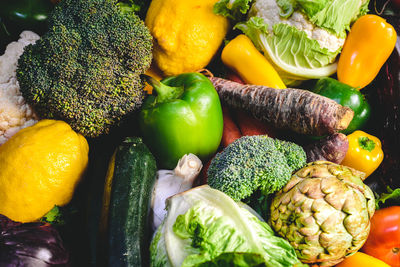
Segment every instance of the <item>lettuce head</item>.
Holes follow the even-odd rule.
[[[287,86],[293,85],[304,79],[316,79],[334,74],[337,68],[336,59],[342,48],[346,37],[346,32],[350,29],[350,25],[359,17],[367,13],[368,0],[254,0],[250,8],[250,0],[229,1],[224,5],[225,0],[220,0],[214,7],[214,12],[223,15],[247,12],[247,21],[240,21],[235,27],[241,30],[252,40],[255,45],[274,66]]]
[[[250,210],[243,204],[238,204],[225,194],[206,185],[175,195],[167,200],[167,216],[156,232],[150,245],[151,266],[251,266],[302,266],[294,250],[287,241],[274,235],[273,231],[268,224],[262,221]]]

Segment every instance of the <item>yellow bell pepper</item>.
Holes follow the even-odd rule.
[[[383,160],[384,154],[382,150],[380,140],[376,137],[359,130],[358,130],[347,136],[349,143],[349,147],[345,157],[341,164],[347,166],[354,168],[365,173],[365,179],[376,170],[379,166]]]
[[[338,62],[337,72],[338,80],[351,86],[361,89],[370,83],[377,75],[379,71],[392,52],[396,43],[397,35],[395,30],[392,25],[388,23],[381,17],[372,14],[362,16],[354,23],[346,40]]]
[[[286,87],[279,75],[272,65],[269,62],[256,48],[248,37],[242,34],[241,34],[227,44],[224,48],[221,55],[222,62],[227,66],[232,69],[248,84],[268,86],[273,88],[284,89]]]

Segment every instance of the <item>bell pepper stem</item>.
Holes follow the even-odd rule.
[[[367,137],[363,136],[361,137],[359,137],[358,141],[359,145],[361,148],[370,152],[375,148],[375,142]]]
[[[183,86],[177,87],[168,86],[150,76],[143,74],[142,75],[142,76],[149,85],[152,86],[157,93],[156,102],[159,103],[167,102],[168,100],[177,99],[183,94],[184,90]]]

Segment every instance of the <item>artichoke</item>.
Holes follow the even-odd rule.
[[[331,266],[337,264],[346,257],[360,249],[368,237],[370,226],[370,219],[375,211],[374,196],[370,188],[362,182],[364,174],[354,169],[326,161],[316,161],[309,164],[296,172],[286,186],[275,195],[271,205],[271,211],[270,224],[277,234],[288,240],[295,249],[298,257],[304,263],[311,263],[323,266]]]

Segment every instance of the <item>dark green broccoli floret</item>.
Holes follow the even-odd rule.
[[[122,11],[115,0],[63,0],[55,8],[49,19],[49,31],[34,45],[28,46],[19,60],[18,65],[17,76],[23,96],[32,105],[42,118],[51,118],[64,120],[70,124],[73,129],[88,137],[95,137],[108,132],[112,126],[141,106],[144,96],[144,83],[139,76],[149,68],[152,58],[152,38],[149,31],[141,20],[132,12]]]
[[[271,194],[281,189],[290,179],[293,171],[306,165],[306,155],[303,149],[299,146],[293,143],[267,137],[262,135],[256,136],[243,136],[228,146],[212,160],[208,170],[208,185],[225,193],[237,201],[247,199],[259,189],[265,195]]]

